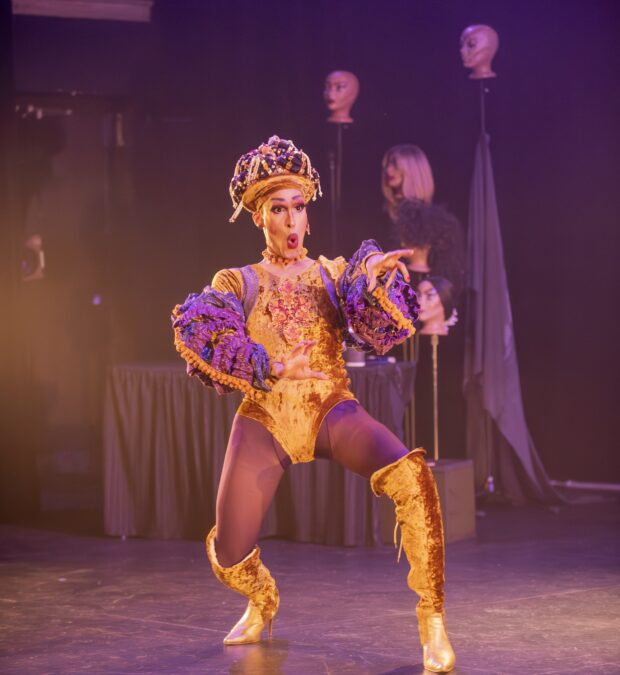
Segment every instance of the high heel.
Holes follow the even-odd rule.
[[[443,614],[438,612],[431,612],[418,608],[417,612],[420,638],[423,650],[423,664],[426,669],[432,672],[443,673],[450,672],[455,666],[456,657],[448,638],[445,628]]]
[[[223,640],[224,644],[228,645],[251,644],[260,641],[262,632],[267,622],[269,629],[269,637],[271,637],[272,625],[273,618],[265,620],[259,608],[250,601],[243,615]]]
[[[263,630],[268,623],[269,637],[271,637],[273,620],[279,608],[279,593],[274,580],[269,571],[260,560],[260,550],[257,545],[245,559],[230,567],[222,567],[217,558],[215,547],[215,527],[206,538],[206,550],[214,572],[219,581],[229,588],[248,598],[249,602],[243,615],[224,639],[224,644],[230,645],[249,644],[260,641]]]

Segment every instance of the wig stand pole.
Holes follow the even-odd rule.
[[[340,214],[341,202],[341,187],[343,156],[343,129],[344,125],[341,123],[336,123],[336,139],[335,150],[329,151],[330,185],[331,207],[331,239],[332,257],[338,256],[338,219]]]
[[[439,336],[434,333],[431,337],[433,373],[433,412],[434,434],[434,463],[439,462],[439,420],[438,397],[438,352]]]
[[[481,134],[486,134],[486,105],[485,96],[489,91],[486,87],[484,79],[480,79],[480,114],[481,130]]]
[[[494,460],[493,426],[490,414],[486,411],[485,418],[485,442],[487,457],[487,476],[485,480],[485,492],[490,495],[495,493]],[[480,119],[481,142],[485,141],[486,133],[486,94],[490,91],[486,86],[486,80],[482,78],[479,82]],[[486,191],[488,183],[488,176],[484,175],[483,186],[484,193],[483,197],[485,210],[486,210],[488,201]],[[483,163],[483,170],[486,170],[486,163]]]
[[[487,475],[484,486],[485,492],[489,495],[494,495],[496,491],[494,474],[495,468],[494,463],[494,454],[493,450],[494,446],[493,425],[491,415],[487,412],[485,412],[485,443],[487,454]]]
[[[416,447],[416,423],[415,400],[415,387],[408,405],[405,411],[405,442],[408,448],[413,449]],[[419,333],[417,332],[403,344],[403,354],[404,360],[415,365],[417,360],[417,355],[419,351]]]

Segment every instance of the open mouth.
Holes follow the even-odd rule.
[[[298,240],[298,235],[294,233],[291,234],[287,236],[287,244],[289,249],[296,249],[298,245],[299,239]]]

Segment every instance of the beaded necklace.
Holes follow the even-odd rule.
[[[262,255],[265,260],[270,263],[276,265],[286,266],[304,259],[309,251],[303,246],[299,253],[299,255],[293,258],[285,258],[267,248],[262,251]]]

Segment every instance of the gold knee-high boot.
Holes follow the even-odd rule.
[[[426,669],[435,672],[448,672],[455,667],[455,655],[445,631],[443,607],[444,597],[444,541],[440,505],[434,478],[424,459],[424,450],[417,449],[393,463],[375,472],[371,477],[371,488],[377,496],[384,494],[394,501],[397,524],[401,527],[401,544],[411,567],[408,577],[408,585],[420,598],[416,610],[423,653],[423,662]]]
[[[265,624],[269,624],[269,637],[271,637],[273,621],[279,606],[279,594],[274,580],[269,571],[260,560],[260,550],[257,545],[241,562],[229,567],[223,567],[218,563],[215,547],[215,526],[206,537],[206,546],[207,554],[215,575],[224,585],[249,599],[245,613],[224,639],[224,644],[247,644],[260,641]]]

